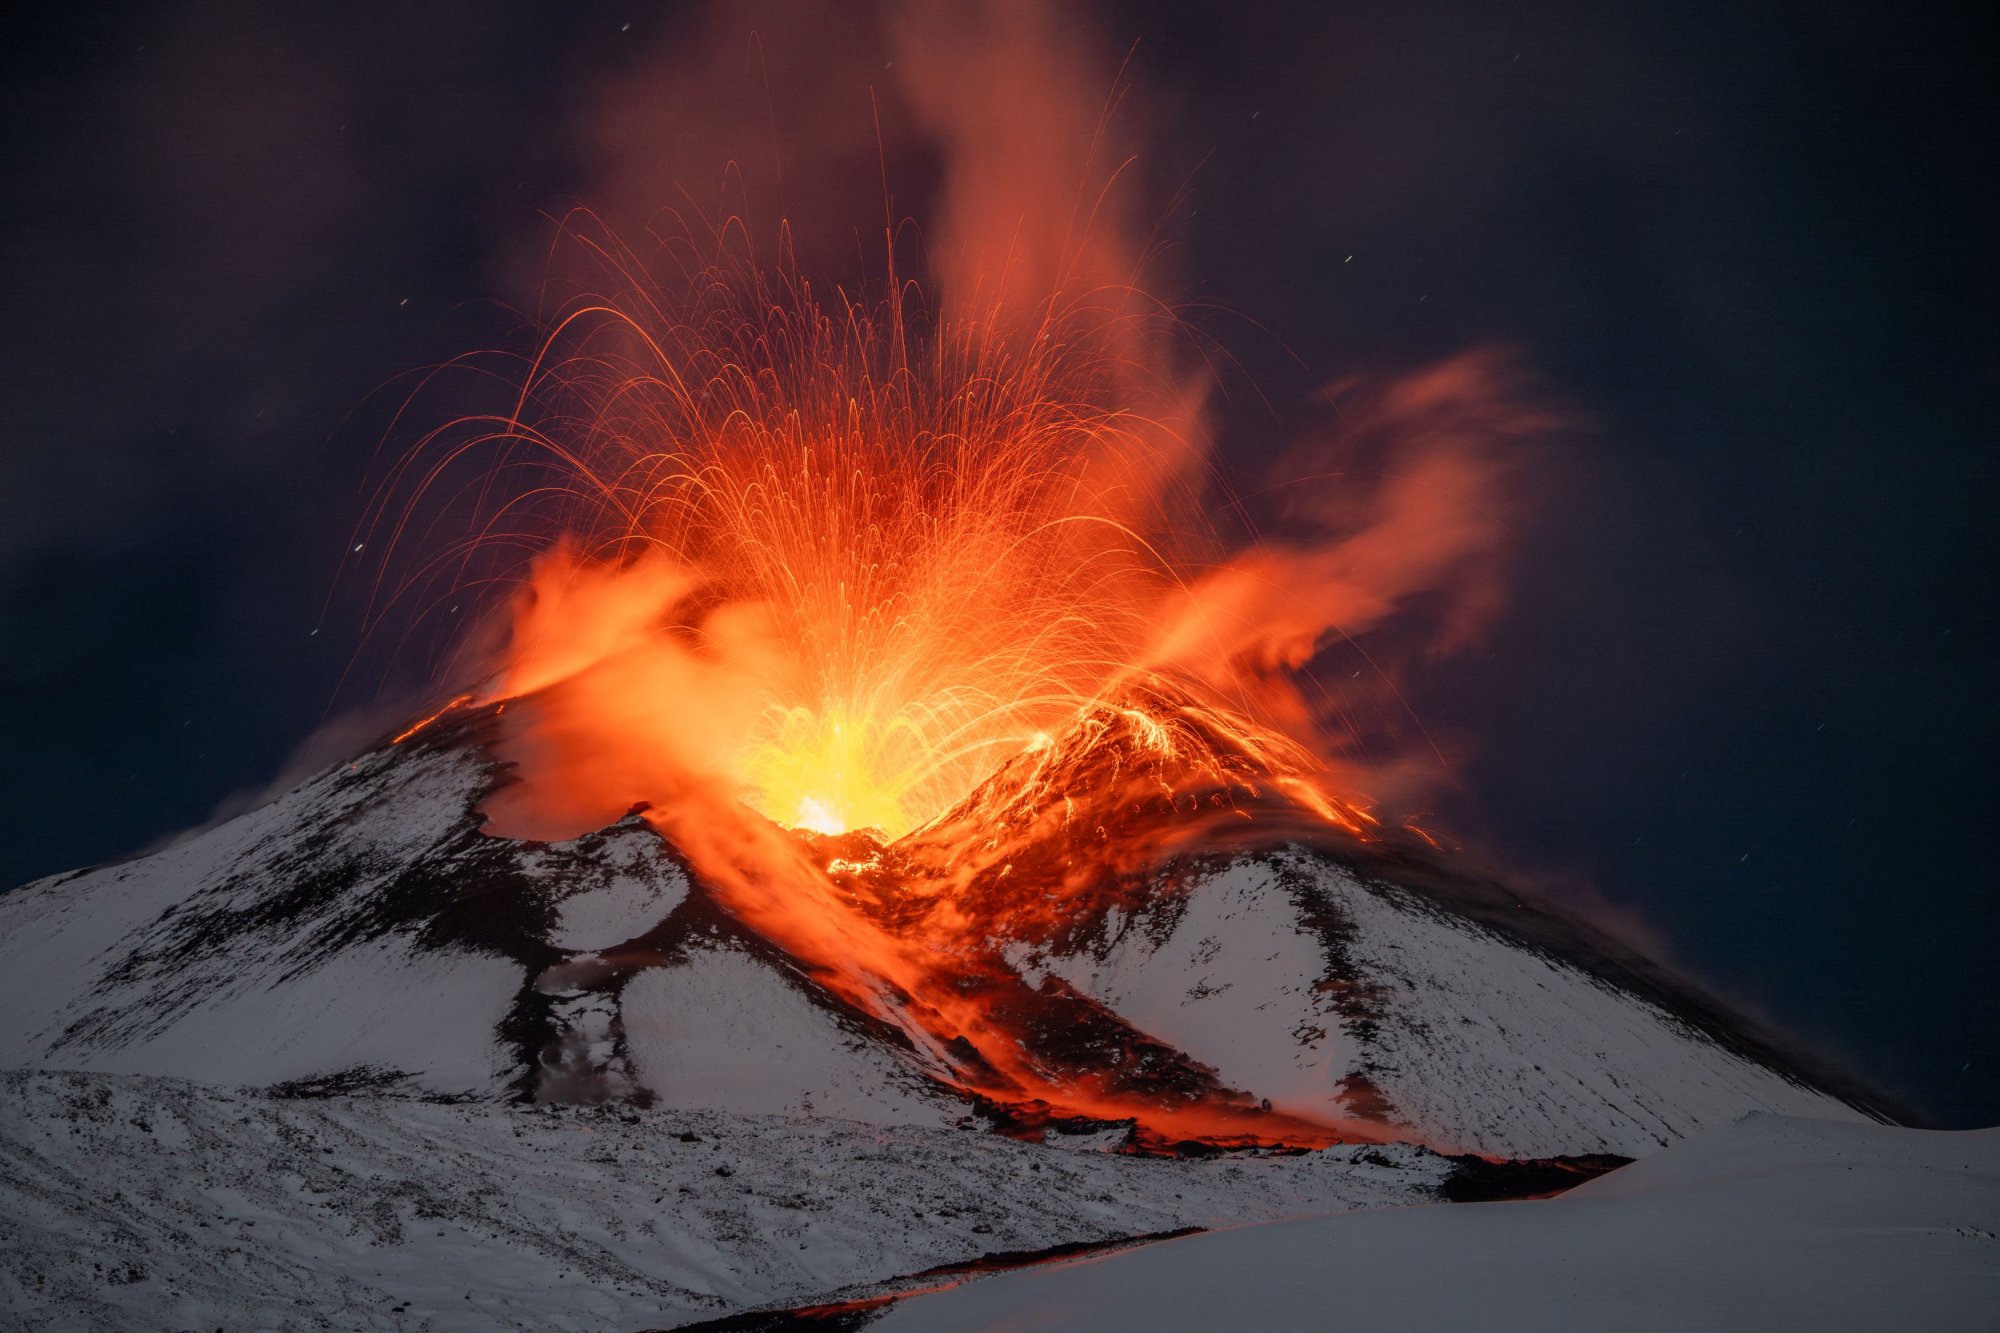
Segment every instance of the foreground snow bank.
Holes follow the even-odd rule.
[[[446,1104],[385,1096],[286,1097],[149,1076],[0,1072],[0,1328],[73,1329],[636,1329],[674,1325],[758,1305],[792,1303],[982,1255],[1403,1202],[1432,1196],[1450,1164],[1425,1150],[1401,1146],[1171,1162],[1024,1144],[973,1130],[693,1111]]]
[[[2000,1129],[1943,1134],[1756,1114],[1545,1201],[1419,1207],[1244,1227],[1139,1247],[1089,1261],[1014,1272],[889,1306],[868,1333],[1060,1328],[1081,1333],[1166,1333],[1170,1330],[1477,1329],[1766,1330],[1992,1330],[2000,1313]]]

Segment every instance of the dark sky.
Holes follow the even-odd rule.
[[[1274,449],[1312,386],[1346,370],[1409,368],[1477,344],[1509,344],[1591,428],[1555,447],[1552,500],[1524,532],[1511,609],[1484,647],[1408,683],[1419,715],[1472,750],[1438,818],[1520,871],[1593,889],[1649,924],[1680,964],[1950,1125],[2000,1122],[2000,877],[1993,869],[1994,640],[1996,111],[1974,9],[1846,4],[1183,1],[1098,7],[1147,96],[1153,170],[1193,180],[1169,228],[1189,290],[1266,326],[1235,349],[1278,411],[1228,410],[1222,448],[1245,466]],[[51,6],[6,41],[5,358],[0,360],[0,693],[4,884],[131,852],[268,783],[328,716],[370,705],[376,686],[338,688],[357,650],[352,599],[330,598],[400,374],[508,335],[501,270],[589,180],[576,146],[599,87],[685,30],[679,5],[188,5]]]

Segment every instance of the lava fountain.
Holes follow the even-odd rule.
[[[602,281],[560,313],[517,375],[507,409],[451,422],[401,458],[391,547],[441,493],[476,514],[472,537],[424,565],[530,544],[478,697],[505,707],[502,752],[517,776],[488,800],[490,828],[513,836],[559,836],[601,826],[637,805],[727,907],[863,1017],[899,1029],[936,1077],[990,1102],[1138,1123],[1170,1138],[1305,1143],[1374,1136],[1376,1127],[1277,1116],[1115,1023],[1079,1042],[1079,997],[1028,985],[1000,960],[1001,946],[1108,912],[1131,877],[1243,835],[1374,837],[1378,821],[1343,751],[1343,703],[1318,688],[1308,668],[1328,637],[1364,634],[1413,598],[1485,583],[1500,542],[1498,444],[1540,425],[1503,405],[1491,359],[1455,361],[1348,406],[1349,436],[1374,449],[1373,476],[1330,498],[1307,486],[1277,541],[1216,529],[1203,421],[1208,382],[1182,321],[1143,288],[1138,253],[1068,145],[1102,143],[1105,119],[1049,61],[1051,11],[1000,5],[991,40],[916,62],[909,101],[953,156],[941,238],[929,260],[937,301],[890,265],[874,296],[817,287],[788,253],[763,266],[738,228],[672,243],[644,262],[587,213],[571,218],[563,241]],[[992,103],[1040,118],[1031,134],[970,137],[942,58],[970,89],[1025,78],[1043,91]],[[1057,225],[999,201],[1051,197],[1036,184],[1067,173],[1071,207]],[[935,47],[939,34],[913,19],[899,40]]]
[[[1300,698],[1263,699],[1275,682],[1217,670],[1269,629],[1226,599],[1243,567],[1210,563],[1186,517],[1154,486],[1164,449],[1181,447],[1157,420],[1118,406],[1123,388],[1141,375],[1088,319],[1054,308],[1020,338],[984,322],[934,323],[914,335],[901,307],[823,309],[799,280],[779,291],[711,269],[686,313],[649,326],[635,299],[601,303],[570,316],[533,370],[525,398],[555,410],[544,425],[509,419],[506,433],[556,461],[561,543],[538,556],[515,607],[497,695],[537,700],[528,779],[496,816],[545,821],[555,808],[601,799],[621,810],[651,782],[689,781],[732,796],[779,825],[833,835],[864,828],[892,840],[943,815],[1012,758],[1041,750],[1088,712],[1168,679],[1201,728],[1133,702],[1118,705],[1150,748],[1201,768],[1206,735],[1227,734],[1269,777],[1356,833],[1370,821],[1357,802],[1326,789],[1308,752],[1259,717],[1297,714]],[[581,448],[557,433],[581,423]]]

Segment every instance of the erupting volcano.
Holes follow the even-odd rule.
[[[1831,1084],[1628,950],[1460,866],[1363,792],[1398,762],[1367,747],[1370,713],[1395,694],[1385,667],[1335,693],[1314,683],[1317,658],[1422,608],[1444,647],[1493,610],[1513,449],[1549,421],[1511,401],[1497,360],[1471,356],[1341,400],[1343,427],[1305,452],[1269,535],[1209,523],[1221,484],[1204,460],[1201,374],[1177,372],[1188,330],[1087,243],[1047,296],[960,276],[941,305],[899,280],[877,304],[819,298],[794,265],[766,275],[738,251],[668,244],[665,280],[585,218],[570,242],[612,281],[570,304],[511,379],[505,411],[454,419],[404,453],[358,546],[386,548],[384,604],[461,604],[492,584],[506,589],[452,668],[472,685],[270,806],[141,862],[7,897],[8,945],[36,951],[8,1005],[22,1018],[17,1060],[325,1089],[392,1088],[527,1101],[810,1113],[1104,1141],[1144,1155],[1402,1142],[1509,1157],[1635,1153],[1750,1105],[1853,1115]],[[110,901],[86,921],[63,909],[80,894]]]
[[[475,466],[479,543],[542,540],[508,614],[499,666],[473,696],[505,716],[498,751],[516,771],[485,805],[494,833],[573,837],[639,806],[736,918],[792,956],[849,1004],[906,1034],[969,1093],[1050,1103],[1064,1113],[1174,1123],[1176,1137],[1265,1134],[1251,1098],[1210,1087],[1151,1096],[1131,1070],[1054,1070],[1034,1056],[1008,1013],[1029,1005],[981,965],[1002,919],[1016,939],[1059,932],[1108,909],[1108,886],[1186,850],[1376,836],[1377,818],[1352,787],[1359,766],[1335,760],[1347,718],[1306,672],[1324,638],[1367,630],[1407,596],[1497,557],[1496,449],[1533,419],[1504,405],[1490,363],[1470,359],[1418,377],[1381,405],[1398,451],[1343,524],[1301,505],[1291,539],[1231,543],[1204,520],[1198,379],[1172,373],[1182,326],[1131,282],[993,302],[974,317],[932,310],[909,283],[876,305],[821,303],[795,268],[767,278],[745,262],[687,261],[678,295],[588,223],[577,242],[622,283],[565,313],[529,363],[511,413],[456,422],[410,455],[411,508],[429,499],[459,463]],[[1284,1139],[1322,1144],[1353,1128],[1292,1119]]]
[[[971,29],[906,12],[893,24],[901,107],[944,152],[929,228],[898,224],[885,182],[878,276],[846,284],[813,273],[794,227],[666,218],[642,254],[587,210],[565,218],[551,249],[543,333],[525,358],[471,360],[507,389],[491,411],[453,418],[402,452],[355,547],[385,553],[378,604],[389,610],[485,602],[490,612],[450,667],[471,688],[393,738],[405,749],[476,743],[505,777],[476,784],[487,838],[557,843],[646,826],[732,940],[776,964],[928,1089],[1029,1134],[1049,1123],[1127,1126],[1132,1143],[1314,1145],[1411,1137],[1458,1149],[1486,1142],[1458,1117],[1413,1114],[1331,1024],[1373,1034],[1380,987],[1351,974],[1344,913],[1282,859],[1287,846],[1360,866],[1429,853],[1431,838],[1384,811],[1382,784],[1408,795],[1411,761],[1380,741],[1401,723],[1393,662],[1462,645],[1497,608],[1523,453],[1557,421],[1522,402],[1502,357],[1485,352],[1332,398],[1338,426],[1298,445],[1259,497],[1245,497],[1213,451],[1208,410],[1219,352],[1157,289],[1158,255],[1141,242],[1107,82],[1036,7],[987,10]],[[1263,866],[1283,937],[1308,942],[1297,974],[1240,1023],[1284,1022],[1287,1071],[1236,1067],[1215,1048],[1133,1016],[1062,960],[1124,948],[1139,921],[1165,945],[1189,902],[1236,864]],[[513,1024],[539,1074],[520,1089],[536,1097],[665,1093],[634,1049],[633,979],[687,962],[689,925],[671,915],[588,959],[546,960]],[[1363,666],[1326,687],[1329,646]],[[1189,1003],[1249,983],[1195,981]]]
[[[364,749],[254,810],[133,861],[43,881],[0,898],[0,1103],[112,1161],[138,1126],[144,1163],[200,1143],[192,1174],[148,1196],[251,1199],[273,1216],[337,1200],[307,1246],[377,1271],[384,1248],[440,1242],[422,1270],[516,1273],[524,1253],[618,1295],[634,1325],[725,1312],[992,1256],[1373,1204],[1545,1194],[1755,1110],[1851,1121],[1882,1117],[1868,1099],[1619,942],[1473,866],[1410,818],[1450,765],[1398,692],[1403,665],[1466,647],[1504,608],[1506,562],[1538,442],[1565,425],[1493,350],[1327,388],[1325,428],[1298,432],[1258,469],[1217,444],[1226,347],[1165,293],[1163,247],[1137,240],[1134,162],[1114,131],[1121,92],[1038,6],[895,11],[896,90],[875,130],[908,120],[934,156],[916,220],[896,213],[884,148],[881,229],[853,274],[786,213],[665,216],[635,235],[580,207],[555,225],[537,318],[518,344],[443,367],[406,403],[359,532],[375,646],[454,627],[431,694]],[[183,1281],[241,1312],[234,1253],[195,1248]],[[287,1281],[316,1312],[349,1300],[337,1259]],[[621,1257],[583,1253],[548,1218],[581,1210]],[[92,1310],[83,1288],[35,1300]],[[169,1323],[214,1324],[198,1301]],[[103,1192],[35,1187],[41,1201]]]
[[[619,282],[573,304],[527,362],[509,412],[456,421],[411,452],[392,483],[392,552],[442,494],[474,513],[474,539],[452,554],[469,569],[495,547],[532,550],[469,692],[394,736],[392,748],[452,752],[473,742],[501,766],[476,791],[487,839],[587,840],[609,826],[658,835],[640,860],[683,865],[690,897],[644,931],[542,967],[517,1018],[537,1097],[701,1096],[644,1047],[646,1023],[685,1018],[646,996],[656,971],[687,967],[705,929],[777,967],[920,1086],[1018,1133],[1121,1125],[1129,1146],[1320,1146],[1415,1137],[1439,1147],[1564,1150],[1580,1145],[1448,1111],[1435,1087],[1402,1090],[1371,1051],[1396,1004],[1354,961],[1357,893],[1385,873],[1407,884],[1433,840],[1374,811],[1360,739],[1386,674],[1345,698],[1313,683],[1321,646],[1376,630],[1420,594],[1433,613],[1490,610],[1510,465],[1504,453],[1549,420],[1509,401],[1496,361],[1469,357],[1346,401],[1347,425],[1313,463],[1343,483],[1301,482],[1278,537],[1229,534],[1208,523],[1198,377],[1173,373],[1184,327],[1130,281],[989,302],[973,317],[932,308],[906,283],[877,305],[820,303],[806,278],[676,246],[680,287],[667,286],[587,219],[575,242]],[[1679,1059],[1717,1039],[1755,1064],[1774,1057],[1612,945],[1536,918],[1507,923],[1508,937],[1680,1013]],[[1183,967],[1205,972],[1233,931],[1249,930],[1212,977],[1169,977],[1181,1013],[1133,1012],[1128,969],[1140,938],[1168,951],[1220,898],[1232,903]],[[1429,904],[1485,931],[1508,890],[1458,885]],[[1265,985],[1243,972],[1262,938],[1266,965],[1290,959]],[[1591,1150],[1628,1147],[1623,1128],[1585,1139]],[[1339,466],[1343,449],[1375,465],[1365,481]]]
[[[422,389],[400,414],[391,462],[354,544],[375,566],[376,625],[470,609],[440,699],[365,757],[257,815],[275,831],[189,874],[150,929],[91,983],[17,1001],[47,1019],[31,1043],[151,1066],[206,993],[199,978],[230,958],[232,995],[280,962],[281,990],[388,950],[443,951],[482,980],[462,1005],[496,1053],[446,1056],[328,1014],[274,1066],[237,1045],[255,1079],[312,1079],[367,1065],[437,1088],[549,1102],[629,1099],[738,1110],[838,1104],[869,1118],[974,1114],[1012,1133],[1109,1132],[1134,1149],[1396,1141],[1505,1153],[1623,1152],[1747,1097],[1822,1103],[1769,1047],[1629,953],[1439,859],[1434,841],[1395,813],[1443,762],[1397,696],[1396,663],[1464,645],[1498,610],[1526,452],[1558,425],[1490,351],[1327,393],[1334,425],[1295,442],[1268,477],[1218,456],[1210,415],[1226,350],[1166,297],[1119,111],[1127,91],[1043,8],[895,11],[889,112],[936,154],[920,222],[896,214],[880,106],[875,131],[884,195],[873,272],[822,274],[827,248],[789,219],[687,211],[651,219],[644,250],[584,208],[556,227],[529,350],[470,356],[425,383],[499,388],[488,410],[435,415]],[[1494,1050],[1440,1025],[1437,1004],[1496,1025],[1543,956],[1567,968],[1555,1054],[1507,1037],[1536,1115],[1491,1106]],[[1699,1067],[1698,1093],[1625,1066],[1585,1075],[1574,1056],[1618,1047],[1629,1003],[1644,1012],[1641,1066]],[[712,1046],[740,1010],[769,1019],[763,1053],[725,1061]],[[1445,966],[1468,939],[1492,939],[1500,966]],[[1595,1104],[1623,1078],[1649,1085],[1655,1105]],[[1436,936],[1414,967],[1390,939]],[[829,1055],[789,1081],[801,1049]]]
[[[188,323],[261,332],[294,310],[344,310],[334,334],[236,372],[204,345],[159,361],[130,343],[126,425],[149,452],[183,423],[234,448],[273,371],[400,320],[357,384],[432,362],[355,409],[357,455],[241,470],[131,468],[206,551],[125,572],[161,541],[131,534],[44,578],[39,518],[17,535],[35,617],[63,617],[74,581],[119,571],[94,615],[146,601],[94,654],[151,636],[172,593],[213,602],[151,660],[60,682],[80,702],[35,721],[96,792],[194,754],[187,792],[230,770],[199,701],[226,698],[242,760],[285,670],[242,688],[202,625],[284,626],[343,711],[281,786],[165,846],[0,894],[0,1324],[103,1328],[886,1328],[1254,1329],[1908,1324],[1925,1302],[1983,1314],[1991,1286],[1996,1144],[1872,1123],[1908,1118],[1533,884],[1494,872],[1440,830],[1478,817],[1475,773],[1552,774],[1511,794],[1524,846],[1565,828],[1599,851],[1669,819],[1692,904],[1763,861],[1701,840],[1751,823],[1730,718],[1756,718],[1803,772],[1797,709],[1703,712],[1711,746],[1663,741],[1735,648],[1817,641],[1799,619],[1752,641],[1657,594],[1668,574],[1750,614],[1713,522],[1764,504],[1753,474],[1689,467],[1674,484],[1745,492],[1636,524],[1667,443],[1772,420],[1672,410],[1629,474],[1584,458],[1688,386],[1748,380],[1714,351],[1762,324],[1718,299],[1709,212],[1654,234],[1659,181],[1610,174],[1592,155],[1645,147],[1595,115],[1551,143],[1523,131],[1577,79],[1589,24],[1453,22],[1447,44],[1505,73],[1451,88],[1501,123],[1475,158],[1435,140],[1452,97],[1384,98],[1397,70],[1358,14],[1329,10],[1321,54],[1286,56],[1299,15],[1119,14],[1186,51],[1101,50],[1084,7],[1039,0],[785,0],[614,16],[553,6],[492,14],[493,40],[533,55],[501,97],[481,24],[430,14],[361,80],[297,79],[275,49],[202,40],[199,62],[85,52],[123,85],[273,100],[147,132],[146,188],[195,196],[239,175],[269,195],[195,250],[227,258],[228,297],[189,302]],[[169,208],[103,275],[178,317],[191,217]],[[214,571],[321,534],[337,585],[311,628],[278,574]],[[17,248],[70,282],[69,171]],[[1704,175],[1700,116],[1635,160],[1672,186]],[[427,208],[454,211],[405,243],[420,281],[346,263]],[[182,726],[102,746],[140,704],[83,685],[145,677],[148,719]],[[1567,367],[1606,424],[1586,430],[1534,364]],[[276,189],[243,163],[315,158],[328,179]],[[406,126],[372,91],[377,68],[425,88]],[[310,421],[333,421],[358,385],[329,360]],[[336,471],[360,489],[316,526],[296,512]],[[1227,68],[1226,97],[1165,76],[1155,102],[1139,72]],[[1647,335],[1599,358],[1577,353],[1618,311]],[[1707,806],[1618,774],[1682,765]],[[1679,324],[1701,352],[1632,388]],[[322,40],[366,19],[286,14],[273,27]],[[1534,275],[1541,326],[1490,303]],[[1752,568],[1792,560],[1768,534],[1728,544]],[[1477,717],[1520,747],[1473,768]],[[300,416],[258,413],[257,440],[303,439]],[[210,537],[220,506],[293,497]],[[1832,608],[1855,586],[1829,565],[1806,589]],[[86,344],[62,322],[33,335],[55,351]],[[1529,678],[1522,664],[1560,638],[1565,660]],[[1650,678],[1703,625],[1725,632]],[[26,651],[36,682],[74,653]],[[1570,579],[1586,554],[1620,577]]]

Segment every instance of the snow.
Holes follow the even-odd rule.
[[[430,1092],[593,1100],[648,1091],[667,1105],[761,1114],[804,1110],[884,1123],[940,1124],[959,1113],[893,1040],[857,1028],[797,969],[726,921],[655,832],[636,816],[568,842],[547,844],[484,836],[477,804],[499,772],[473,739],[386,748],[322,774],[268,805],[143,859],[40,882],[0,899],[0,1066],[176,1075],[232,1085],[332,1076],[359,1065],[397,1071]],[[1333,857],[1294,850],[1248,858],[1154,889],[1104,926],[1039,948],[1003,939],[993,944],[1034,986],[1053,975],[1248,1094],[1304,1117],[1377,1118],[1438,1148],[1527,1157],[1589,1152],[1641,1155],[1751,1110],[1859,1119],[1841,1102],[1749,1060],[1640,997],[1406,889],[1361,878]]]
[[[185,1010],[178,1020],[139,1045],[109,1045],[54,1065],[102,1072],[192,1075],[218,1083],[272,1083],[324,1075],[361,1065],[410,1073],[423,1088],[446,1093],[488,1093],[505,1083],[512,1057],[495,1038],[495,1024],[519,986],[519,972],[500,960],[473,955],[419,954],[404,941],[389,939],[372,948],[336,954],[284,984],[263,988],[229,987]]]
[[[746,1114],[817,1114],[885,1124],[950,1124],[964,1114],[964,1107],[928,1084],[875,1040],[847,1030],[769,965],[740,950],[697,950],[679,967],[644,971],[627,984],[621,1002],[627,1048],[637,1080],[655,1093],[660,1105],[682,1108],[723,1107]]]
[[[1754,1110],[1862,1123],[1868,1118],[1834,1097],[1798,1083],[1719,1046],[1673,1015],[1551,957],[1502,944],[1491,931],[1433,908],[1411,891],[1328,874],[1322,879],[1356,927],[1347,947],[1351,964],[1387,992],[1391,1014],[1373,1033],[1373,1081],[1409,1123],[1436,1127],[1466,1151],[1522,1157],[1598,1151],[1638,1157]]]
[[[1305,1155],[1178,1161],[1046,1148],[971,1130],[874,1126],[816,1116],[736,1116],[694,1111],[450,1104],[390,1096],[290,1098],[156,1077],[0,1073],[0,1325],[82,1330],[183,1328],[586,1329],[666,1327],[753,1306],[792,1303],[984,1255],[1268,1218],[1401,1204],[1432,1195],[1447,1165],[1415,1147],[1343,1148]]]
[[[1547,1201],[1415,1207],[1244,1227],[1147,1245],[1084,1261],[1003,1274],[897,1303],[869,1332],[1061,1329],[1084,1333],[1145,1333],[1232,1328],[1319,1330],[1337,1325],[1376,1330],[1610,1328],[1644,1330],[1992,1330],[2000,1307],[2000,1130],[1940,1133],[1755,1114]]]
[[[317,937],[392,884],[399,869],[420,859],[467,822],[483,764],[462,754],[390,752],[331,769],[270,804],[137,861],[37,882],[0,897],[0,1013],[0,1064],[190,1075],[220,1082],[275,1081],[366,1062],[411,1070],[446,1092],[493,1085],[505,1061],[493,1029],[521,983],[520,969],[495,956],[419,951],[407,933],[355,939],[336,952],[319,948]],[[356,880],[330,902],[306,902],[298,912],[260,915],[272,900],[327,863],[320,840],[338,829],[339,852]]]
[[[1224,1080],[1300,1115],[1357,1114],[1348,1079],[1363,1079],[1386,1101],[1388,1116],[1442,1149],[1519,1157],[1604,1152],[1637,1157],[1753,1110],[1861,1121],[1866,1118],[1839,1100],[1746,1060],[1645,1000],[1430,903],[1414,892],[1363,880],[1326,856],[1297,850],[1237,862],[1191,881],[1184,896],[1160,899],[1131,918],[1116,918],[1097,947],[1067,954],[1013,946],[1008,958],[1031,978],[1052,972],[1147,1031],[1217,1069]],[[1342,923],[1341,959],[1331,959],[1297,899],[1301,883]]]
[[[521,857],[524,868],[564,890],[556,905],[556,919],[546,938],[557,948],[578,952],[606,950],[640,935],[665,918],[688,894],[689,884],[684,870],[659,855],[659,837],[642,824],[632,820],[607,830],[593,850],[592,864],[580,873],[575,857],[562,857],[556,866],[557,857],[531,849]]]
[[[1326,964],[1319,941],[1301,926],[1295,906],[1266,869],[1253,863],[1195,881],[1164,939],[1149,919],[1115,919],[1110,944],[1102,954],[1032,956],[1017,947],[1010,958],[1034,982],[1045,969],[1106,1005],[1141,1029],[1216,1069],[1224,1083],[1270,1098],[1276,1109],[1305,1116],[1348,1115],[1337,1083],[1359,1059],[1354,1043],[1344,1037],[1328,991],[1320,985]]]

